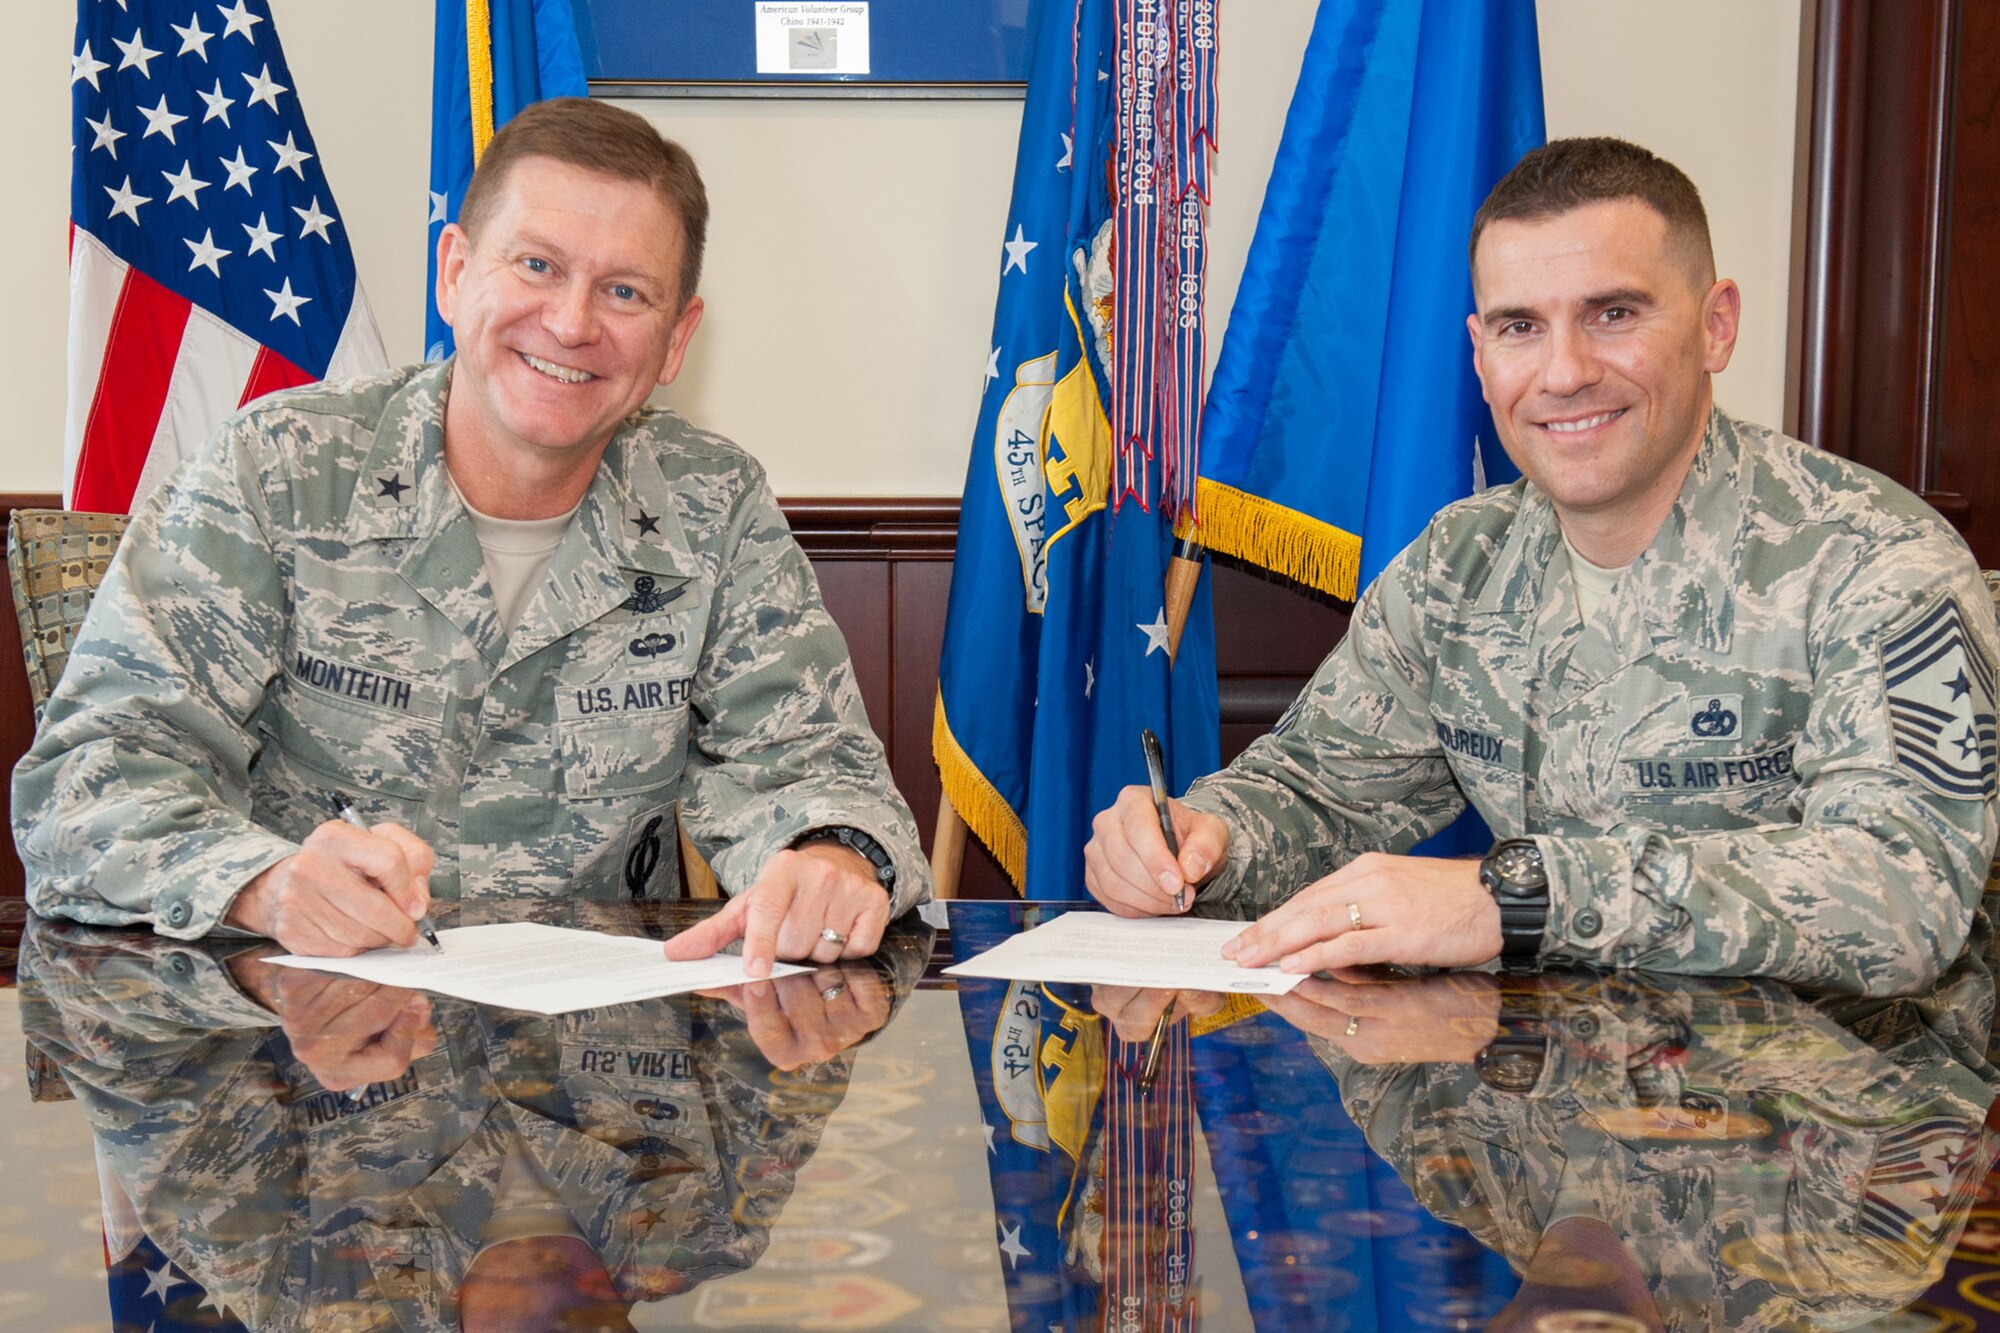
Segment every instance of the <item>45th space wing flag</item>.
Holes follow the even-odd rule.
[[[589,95],[571,0],[436,0],[435,16],[432,145],[427,219],[426,360],[439,361],[451,354],[455,342],[435,306],[437,243],[444,225],[455,220],[478,159],[495,130],[532,102],[548,98]]]
[[[1128,784],[1144,782],[1141,728],[1161,736],[1175,791],[1218,764],[1217,706],[1207,574],[1202,575],[1175,659],[1169,657],[1163,588],[1176,518],[1186,513],[1200,400],[1202,211],[1213,124],[1214,0],[1043,0],[1039,7],[1010,208],[1004,224],[995,322],[962,507],[932,743],[947,798],[1029,898],[1079,897],[1090,818]]]
[[[1199,484],[1200,542],[1349,601],[1445,506],[1473,492],[1477,458],[1489,482],[1513,479],[1474,374],[1463,320],[1474,309],[1465,251],[1472,217],[1494,182],[1545,137],[1535,7],[1524,0],[1321,0],[1208,399]]]
[[[78,509],[125,513],[243,403],[277,389],[384,368],[386,362],[341,221],[265,0],[79,0],[75,44],[70,59],[73,144],[67,414],[64,445],[65,504]]]

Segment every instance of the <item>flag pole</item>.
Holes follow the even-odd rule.
[[[1177,539],[1165,579],[1165,611],[1168,630],[1167,651],[1170,663],[1174,660],[1196,590],[1206,554],[1202,547],[1185,535]]]

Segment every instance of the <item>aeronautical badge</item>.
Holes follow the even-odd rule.
[[[1958,603],[1948,593],[1884,637],[1881,655],[1898,767],[1934,793],[1951,799],[1976,800],[1991,796],[1995,787],[1996,729],[1994,711],[1994,669],[1966,630]]]
[[[670,591],[658,591],[656,579],[650,575],[641,575],[634,582],[632,595],[620,604],[621,608],[639,614],[649,614],[657,611],[679,598],[686,590],[686,584],[678,585]]]

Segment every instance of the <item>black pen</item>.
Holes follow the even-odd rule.
[[[1167,847],[1177,860],[1180,851],[1171,816],[1162,751],[1157,737],[1148,727],[1142,730],[1142,745],[1151,792]],[[1176,912],[1185,912],[1185,895],[1183,889],[1175,891],[1174,908]]]
[[[416,921],[416,928],[422,938],[428,942],[432,951],[436,953],[444,952],[436,930],[427,914]],[[351,805],[343,805],[340,811],[340,818],[349,824],[366,831],[368,827]]]

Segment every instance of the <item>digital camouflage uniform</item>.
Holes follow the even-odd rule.
[[[31,1045],[53,1058],[90,1121],[108,1180],[124,1193],[140,1230],[171,1260],[252,1329],[456,1330],[456,1295],[491,1217],[510,1144],[524,1149],[627,1302],[659,1300],[755,1263],[831,1116],[846,1096],[854,1051],[782,1073],[751,1042],[742,1015],[721,999],[669,997],[549,1017],[431,997],[439,1049],[355,1099],[326,1089],[295,1055],[272,1015],[239,991],[223,963],[230,947],[36,922],[21,951],[22,1021]],[[891,927],[874,959],[845,965],[878,968],[897,1007],[921,974],[933,933],[913,917]]]
[[[1220,815],[1232,829],[1227,863],[1200,894],[1265,909],[1365,851],[1405,852],[1472,802],[1497,836],[1535,836],[1551,878],[1544,957],[1681,972],[1773,975],[1853,990],[1908,990],[1927,984],[1963,947],[1995,844],[1993,663],[2000,662],[2000,623],[1971,556],[1957,536],[1920,499],[1866,469],[1715,411],[1672,514],[1585,626],[1580,621],[1556,515],[1545,492],[1523,480],[1447,508],[1362,596],[1347,634],[1279,725],[1221,773],[1194,784],[1187,804]]]
[[[1576,1215],[1603,1220],[1638,1264],[1670,1333],[1843,1328],[1906,1306],[1930,1286],[1963,1229],[2000,1144],[1983,1125],[1997,1082],[1983,1055],[1995,1005],[1991,970],[1969,954],[1950,969],[1945,984],[1925,1000],[1811,1000],[1770,981],[1718,981],[1639,974],[1547,979],[1539,996],[1511,992],[1504,1012],[1543,1062],[1538,1075],[1509,1082],[1465,1064],[1359,1065],[1325,1039],[1311,1042],[1337,1078],[1345,1108],[1430,1213],[1467,1229],[1522,1271],[1553,1224]]]
[[[36,908],[106,925],[150,920],[163,934],[194,938],[216,925],[237,891],[350,801],[363,820],[401,822],[438,851],[432,894],[677,895],[676,809],[729,892],[749,886],[767,858],[813,827],[847,825],[871,834],[894,858],[897,914],[930,892],[916,831],[863,710],[844,643],[754,459],[671,413],[646,408],[623,423],[513,634],[503,633],[474,530],[442,463],[442,416],[451,363],[268,397],[234,418],[143,507],[126,534],[14,785],[14,822]]]

